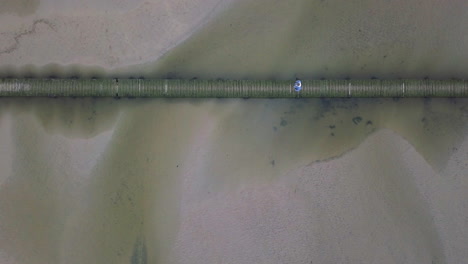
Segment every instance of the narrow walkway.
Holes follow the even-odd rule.
[[[0,82],[0,96],[15,96],[62,97],[66,96],[81,97],[150,97],[173,98],[298,98],[325,97],[455,97],[468,97],[468,81],[464,80],[330,80],[301,80],[301,89],[295,89],[296,81],[266,81],[244,80],[179,80],[123,79],[3,79]]]

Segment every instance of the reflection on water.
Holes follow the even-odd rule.
[[[468,99],[360,99],[230,100],[218,99],[196,100],[133,99],[12,99],[2,99],[0,104],[1,159],[12,161],[3,165],[0,190],[0,219],[2,224],[0,238],[16,237],[13,241],[1,239],[0,246],[6,254],[23,261],[35,259],[35,263],[102,263],[110,260],[114,263],[130,260],[134,263],[164,263],[175,242],[184,208],[183,194],[192,193],[191,201],[204,200],[208,194],[214,195],[251,185],[277,182],[282,177],[303,166],[340,157],[357,146],[371,134],[384,128],[395,131],[410,142],[435,171],[443,170],[449,158],[467,134],[468,118]]]

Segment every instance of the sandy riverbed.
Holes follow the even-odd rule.
[[[0,246],[3,263],[252,263],[348,262],[384,263],[415,262],[454,263],[466,257],[464,247],[468,238],[464,231],[466,199],[468,101],[444,99],[378,100],[200,100],[2,99],[0,110],[1,151],[0,224]]]
[[[461,263],[467,258],[468,156],[468,101],[464,99],[255,100],[31,99],[0,99],[0,263],[411,263]],[[7,76],[87,76],[126,75],[155,77],[264,78],[290,79],[295,78],[400,77],[467,78],[467,1],[415,1],[406,4],[402,1],[359,1],[356,5],[343,1],[174,1],[111,1],[82,1],[82,5],[61,1],[3,1],[0,11],[0,74]]]

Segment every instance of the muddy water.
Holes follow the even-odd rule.
[[[465,214],[466,202],[466,145],[460,145],[468,133],[468,99],[362,99],[258,100],[26,99],[0,99],[0,263],[275,263],[353,263],[368,262],[457,263],[464,259],[463,246],[467,243]],[[136,77],[285,79],[302,78],[467,78],[467,5],[466,1],[312,1],[262,1],[238,1],[186,41],[156,61],[113,70],[81,65],[62,66],[55,61],[47,61],[48,66],[30,65],[24,58],[19,65],[2,66],[3,76],[105,77],[110,76]],[[125,11],[135,6],[122,0],[119,9]],[[21,14],[13,4],[4,12]],[[96,65],[105,65],[103,57],[95,55]],[[128,46],[121,34],[116,44]],[[59,32],[67,25],[60,25],[54,27]],[[99,13],[104,5],[97,4]]]
[[[310,78],[314,79],[325,78],[466,78],[468,74],[466,70],[467,53],[462,47],[468,44],[466,28],[462,25],[468,20],[468,7],[466,1],[452,1],[448,4],[442,1],[390,1],[292,1],[263,1],[243,1],[229,9],[187,42],[170,52],[154,70],[157,74],[178,77],[279,79]]]
[[[0,64],[0,77],[17,76],[39,77],[44,76],[67,77],[119,77],[175,78],[284,79],[305,78],[309,79],[330,78],[423,78],[444,79],[453,78],[468,79],[468,54],[465,48],[468,44],[468,4],[465,0],[439,1],[382,1],[361,0],[357,2],[328,0],[277,1],[273,0],[247,1],[218,1],[212,0],[204,12],[201,3],[189,4],[187,0],[176,4],[161,3],[152,5],[141,5],[123,1],[116,5],[115,16],[124,19],[126,24],[115,30],[113,20],[85,18],[95,24],[71,33],[69,24],[76,25],[79,21],[63,21],[53,18],[46,20],[55,25],[49,36],[67,39],[81,33],[83,41],[94,43],[99,38],[99,46],[79,46],[66,50],[58,46],[45,58],[30,50],[20,50],[24,56],[14,56]],[[106,1],[102,0],[77,13],[82,15],[88,12],[103,11]],[[8,30],[5,34],[5,51],[13,47],[20,49],[20,44],[14,45],[12,33]],[[60,11],[66,14],[70,8],[77,10],[73,5],[64,4]],[[81,65],[80,55],[76,50],[81,50],[89,57]],[[196,20],[191,16],[211,18],[209,22]],[[121,14],[135,7],[139,13]],[[43,6],[57,6],[54,2],[44,1]],[[178,26],[189,23],[186,30],[179,31]],[[184,13],[191,19],[198,22],[188,23]],[[138,34],[130,35],[134,32],[148,32],[145,36]],[[20,33],[23,48],[27,42]],[[192,14],[184,9],[199,11]],[[200,29],[193,25],[204,25]],[[46,45],[43,50],[54,46]],[[48,14],[46,7],[42,14]],[[147,51],[141,55],[138,50]],[[217,12],[207,12],[215,8]],[[184,32],[187,36],[178,36]],[[133,46],[137,50],[128,50]]]
[[[323,99],[301,100],[218,100],[64,99],[2,99],[0,108],[1,154],[2,166],[0,194],[1,240],[2,256],[6,256],[15,263],[26,263],[32,260],[37,263],[166,263],[181,227],[181,213],[190,209],[187,204],[208,201],[213,195],[218,197],[245,187],[274,183],[301,167],[341,157],[357,146],[370,135],[385,128],[395,131],[410,142],[416,150],[435,171],[442,171],[468,130],[468,101],[464,99],[411,99],[333,100]],[[387,175],[391,182],[399,181]]]

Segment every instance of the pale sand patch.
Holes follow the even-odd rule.
[[[445,1],[435,0],[393,1],[377,0],[346,1],[272,0],[224,0],[132,1],[126,0],[70,1],[42,0],[34,12],[26,16],[19,16],[9,12],[0,14],[0,74],[4,76],[96,76],[197,78],[243,78],[262,79],[327,78],[467,78],[468,54],[465,48],[468,44],[468,2],[461,0]]]
[[[315,162],[292,171],[276,180],[266,183],[251,183],[215,193],[193,191],[193,187],[185,185],[183,196],[184,205],[180,214],[181,224],[176,244],[172,252],[172,263],[376,263],[459,263],[467,255],[462,248],[468,236],[465,222],[466,192],[453,181],[446,178],[447,174],[438,175],[411,145],[397,134],[389,130],[382,130],[369,137],[356,149],[339,158],[322,162]],[[466,164],[453,164],[451,170],[466,172]],[[466,160],[468,154],[464,151],[455,155],[455,160]],[[203,180],[203,175],[188,175],[194,178],[188,184]],[[456,242],[451,240],[451,235],[440,234],[446,230],[457,236]]]
[[[21,17],[8,13],[0,14],[0,64],[3,68],[7,66],[16,67],[28,65],[42,66],[48,64],[59,64],[63,65],[76,64],[83,66],[98,66],[108,69],[152,61],[158,58],[168,50],[186,39],[226,5],[229,0],[224,0],[136,1],[110,1],[106,0],[96,1],[62,1],[42,0],[37,11],[29,16]]]
[[[467,229],[467,100],[402,100],[398,102],[354,100],[276,101],[169,101],[163,100],[105,101],[81,100],[13,100],[0,102],[0,182],[0,256],[5,263],[141,263],[196,263],[223,262],[242,263],[311,262],[385,262],[432,262],[461,263],[466,259]],[[338,77],[371,77],[425,76],[466,77],[467,1],[362,1],[360,6],[348,1],[240,1],[220,15],[229,1],[112,1],[112,8],[109,0],[71,2],[48,0],[20,14],[16,4],[0,15],[0,68],[9,65],[15,69],[26,64],[69,64],[96,65],[102,68],[67,67],[26,68],[26,73],[36,71],[53,75],[85,73],[90,76],[112,68],[155,61],[136,69],[138,74],[159,70],[156,76],[249,78]],[[308,164],[312,161],[338,156],[365,140],[359,148],[337,159]],[[399,134],[383,131],[365,138],[379,128],[390,128]],[[182,42],[162,62],[157,58]]]
[[[22,0],[14,1],[4,0],[0,0],[0,6],[3,6],[0,10],[0,14],[10,13],[15,14],[21,16],[28,15],[34,13],[37,9],[40,1],[38,0]]]
[[[269,261],[272,255],[291,262],[313,258],[325,260],[333,258],[336,250],[343,250],[340,257],[358,259],[359,245],[367,245],[372,253],[387,257],[393,249],[397,259],[404,256],[428,259],[427,251],[433,248],[435,257],[456,260],[462,259],[462,248],[468,236],[458,230],[464,228],[466,192],[467,101],[443,99],[425,100],[173,100],[21,99],[1,99],[0,110],[1,153],[0,190],[0,255],[17,263],[82,263],[128,263],[131,258],[136,263],[191,262],[209,258],[218,259],[223,254],[229,260],[247,263],[252,260]],[[354,232],[355,250],[349,241],[341,245],[333,245],[341,233]],[[406,251],[394,244],[397,239],[416,243]],[[385,131],[366,137],[383,128],[390,128],[401,135]],[[414,239],[404,235],[411,228],[415,228]],[[341,225],[337,230],[326,225],[330,222]],[[395,231],[393,236],[385,238],[389,229]],[[367,226],[375,238],[365,234]],[[369,245],[368,239],[382,243]],[[329,252],[320,245],[329,245]],[[348,152],[363,142],[363,146]],[[394,247],[385,251],[386,244]],[[433,229],[445,234],[434,234]],[[358,214],[348,208],[357,208]]]

